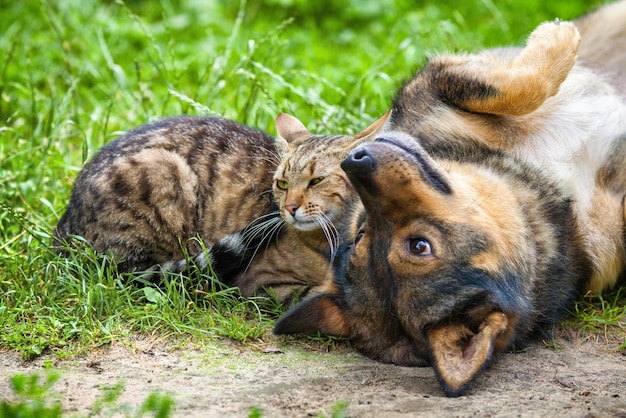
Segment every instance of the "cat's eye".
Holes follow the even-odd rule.
[[[313,178],[309,183],[309,186],[313,186],[321,182],[324,178],[325,177],[315,177],[317,178]]]
[[[281,190],[287,190],[288,188],[288,182],[284,180],[277,180],[276,183],[277,188]]]
[[[409,241],[409,249],[412,254],[420,256],[429,256],[433,254],[432,247],[429,241],[423,238],[414,238]]]

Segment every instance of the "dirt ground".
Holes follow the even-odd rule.
[[[340,401],[347,403],[344,414],[351,417],[445,417],[449,416],[512,417],[626,417],[626,354],[611,350],[605,342],[556,340],[561,347],[557,351],[538,342],[521,353],[502,353],[466,396],[453,399],[444,397],[431,368],[411,368],[380,364],[360,356],[349,349],[324,353],[290,344],[280,349],[272,347],[242,348],[227,343],[213,349],[193,350],[166,350],[151,341],[139,339],[129,348],[117,344],[97,350],[82,358],[61,361],[53,360],[53,365],[61,371],[61,378],[52,389],[59,394],[68,416],[86,414],[103,386],[123,382],[125,388],[119,402],[137,408],[152,391],[169,394],[175,401],[174,417],[247,417],[252,406],[261,409],[263,417],[287,417],[330,416],[332,407]],[[0,399],[12,398],[8,377],[18,373],[43,372],[44,363],[51,358],[44,356],[30,362],[24,362],[14,353],[0,353]]]

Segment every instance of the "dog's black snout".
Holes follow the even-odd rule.
[[[341,163],[341,168],[347,173],[369,173],[374,171],[376,166],[374,157],[367,148],[359,147],[351,152],[347,158]]]

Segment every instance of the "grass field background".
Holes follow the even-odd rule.
[[[49,250],[50,232],[65,209],[74,180],[83,163],[103,145],[135,126],[167,116],[183,114],[220,115],[275,133],[273,123],[276,114],[284,111],[298,116],[312,131],[323,133],[349,133],[359,131],[387,110],[397,88],[434,53],[472,51],[486,46],[521,45],[534,26],[547,19],[576,17],[601,2],[581,0],[563,2],[470,0],[465,2],[368,0],[351,2],[291,0],[209,1],[155,1],[33,0],[0,2],[0,350],[16,350],[27,358],[49,352],[64,358],[113,341],[128,341],[139,332],[177,343],[201,346],[224,336],[251,345],[271,339],[271,327],[279,308],[240,299],[235,291],[221,289],[208,280],[189,290],[181,277],[173,276],[164,289],[132,287],[88,249],[62,260]],[[581,302],[568,322],[595,335],[617,335],[617,345],[626,350],[624,333],[625,295],[615,291],[603,298],[591,297]]]

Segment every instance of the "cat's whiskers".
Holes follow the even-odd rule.
[[[266,238],[273,237],[277,240],[281,230],[286,224],[275,212],[261,216],[252,222],[243,230],[242,235],[245,245],[245,253],[251,245],[254,250],[252,256],[243,272],[243,275],[248,270],[262,246],[263,241],[266,248],[270,245],[270,241]],[[258,244],[253,243],[258,242]]]
[[[247,226],[242,232],[242,237],[246,244],[247,247],[259,237],[260,237],[259,241],[263,242],[266,235],[265,233],[269,231],[270,233],[275,231],[276,224],[281,224],[284,222],[280,217],[276,216],[276,211],[262,216],[256,219]]]
[[[252,156],[250,157],[246,157],[246,159],[257,159],[261,160],[266,161],[272,164],[276,167],[278,167],[279,164],[280,163],[273,158],[260,156]]]
[[[268,150],[271,157],[260,157],[257,155],[248,157],[246,158],[259,159],[272,163],[277,168],[283,158],[281,154],[280,153],[275,151],[271,151],[266,148],[260,146],[256,146],[252,149],[257,149],[261,151],[263,152],[261,153],[268,153]]]
[[[271,223],[269,231],[266,236],[274,236],[277,243],[282,228],[285,226],[285,223],[277,220],[277,221]],[[254,248],[254,251],[252,257],[250,257],[249,261],[244,270],[242,274],[246,273],[254,260],[257,254],[261,248],[261,245],[259,245]],[[265,247],[265,248],[269,248],[270,243],[271,242],[267,241]]]
[[[329,244],[330,250],[330,261],[332,265],[338,249],[340,239],[340,234],[330,218],[322,211],[320,211],[315,218],[319,224]]]

